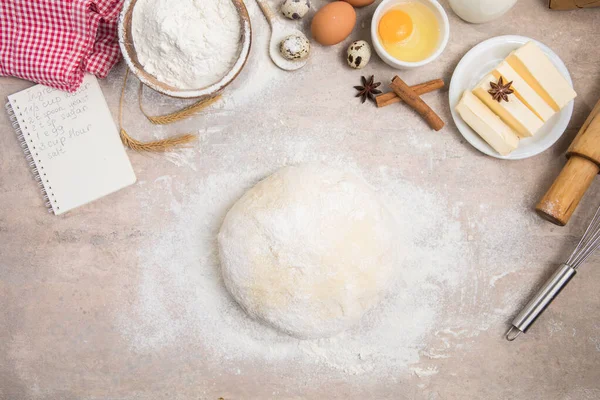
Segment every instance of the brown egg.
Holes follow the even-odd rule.
[[[324,6],[314,15],[311,27],[311,32],[314,39],[319,43],[323,45],[333,45],[339,43],[349,36],[355,26],[356,20],[356,13],[353,7],[348,3],[344,1],[335,1]]]
[[[355,7],[362,7],[367,6],[373,3],[376,0],[343,0]]]

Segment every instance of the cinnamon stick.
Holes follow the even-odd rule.
[[[420,95],[434,91],[440,89],[444,87],[444,81],[441,79],[437,79],[424,82],[410,87],[416,94]],[[402,99],[400,98],[393,91],[376,96],[376,103],[378,108],[385,107],[392,104],[402,102]]]
[[[407,104],[422,116],[427,122],[431,128],[438,131],[444,127],[444,123],[441,119],[405,82],[397,76],[395,76],[391,84],[392,90]]]

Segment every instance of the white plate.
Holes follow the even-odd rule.
[[[573,110],[573,101],[569,102],[563,109],[546,122],[542,128],[536,133],[534,137],[522,139],[517,149],[506,156],[502,156],[491,147],[474,131],[466,124],[455,110],[456,106],[465,90],[471,90],[484,76],[488,74],[514,50],[530,41],[535,41],[572,86],[572,81],[568,71],[561,59],[549,48],[538,41],[522,36],[507,35],[493,38],[485,41],[472,48],[461,60],[454,71],[449,88],[449,102],[454,122],[461,133],[468,142],[480,151],[490,156],[503,159],[517,160],[534,156],[544,151],[553,145],[564,132],[571,118]]]

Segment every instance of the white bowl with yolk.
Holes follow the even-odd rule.
[[[448,17],[442,6],[435,0],[383,0],[376,9],[373,16],[371,24],[371,34],[373,45],[378,55],[384,62],[392,67],[399,69],[410,69],[419,67],[429,63],[437,58],[442,53],[446,46],[450,35]],[[379,27],[381,19],[391,10],[395,9],[399,6],[406,5],[406,3],[419,3],[424,6],[433,13],[439,34],[433,50],[429,55],[422,59],[418,60],[405,61],[395,57],[387,51],[381,40],[379,32]],[[413,25],[412,19],[408,21],[410,25],[411,35],[413,34]],[[402,40],[403,32],[393,32]],[[399,27],[401,26],[403,21],[396,21]]]

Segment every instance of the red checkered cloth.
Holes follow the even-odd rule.
[[[85,72],[89,72],[101,78],[105,77],[120,57],[117,35],[118,16],[123,4],[123,0],[0,0],[0,75],[13,76],[36,82],[62,90],[73,92],[81,85]]]

